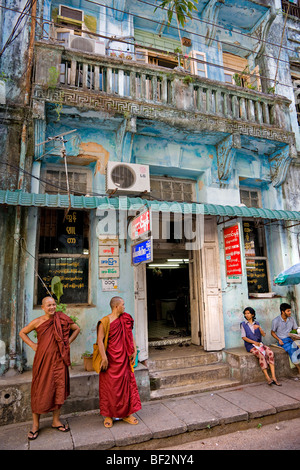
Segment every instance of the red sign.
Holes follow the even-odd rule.
[[[236,225],[224,228],[224,239],[225,253],[225,257],[227,276],[228,280],[235,281],[239,281],[242,274],[241,252],[240,243],[239,227],[238,224]]]
[[[151,222],[150,211],[148,208],[148,210],[140,214],[140,215],[133,219],[131,227],[131,239],[136,240],[147,234],[151,229]]]

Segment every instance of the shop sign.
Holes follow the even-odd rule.
[[[131,224],[131,239],[135,241],[149,235],[149,233],[151,229],[151,214],[150,209],[149,209],[136,216],[133,220]]]
[[[102,279],[102,291],[105,292],[109,292],[114,291],[118,289],[118,281],[115,279]]]
[[[153,244],[152,237],[148,239],[138,243],[134,245],[132,245],[131,250],[132,265],[137,265],[143,263],[148,263],[152,262],[153,258]]]
[[[223,231],[224,241],[225,255],[225,259],[227,279],[227,283],[237,283],[242,282],[242,272],[241,249],[239,224],[224,228]]]
[[[120,274],[119,269],[119,267],[99,267],[99,278],[119,278]]]

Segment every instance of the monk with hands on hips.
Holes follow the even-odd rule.
[[[70,317],[62,312],[56,312],[56,302],[51,296],[43,298],[42,303],[43,315],[33,320],[21,330],[19,334],[22,340],[34,350],[35,354],[32,371],[31,399],[31,403],[33,422],[32,428],[28,435],[28,440],[33,440],[37,438],[39,434],[39,427],[40,415],[53,412],[52,428],[62,432],[67,432],[71,429],[60,422],[60,409],[70,392],[69,372],[68,367],[70,364],[70,345],[79,334],[80,328],[72,321]],[[33,342],[27,335],[34,330],[37,332],[37,343]],[[70,336],[70,329],[72,333]]]

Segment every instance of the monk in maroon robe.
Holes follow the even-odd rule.
[[[115,297],[111,299],[110,305],[113,311],[98,323],[98,346],[102,358],[101,369],[99,376],[99,398],[100,414],[104,416],[104,427],[111,427],[113,424],[113,418],[121,418],[130,424],[138,424],[138,419],[132,415],[142,408],[133,369],[137,352],[135,341],[132,332],[134,322],[131,316],[125,312],[124,300],[120,297]]]
[[[69,372],[68,367],[70,364],[70,344],[77,336],[80,330],[78,326],[68,316],[61,312],[56,312],[56,304],[53,298],[47,297],[43,299],[42,305],[45,315],[37,318],[31,322],[20,331],[20,336],[36,353],[34,359],[32,373],[31,400],[31,404],[33,416],[33,424],[32,428],[27,437],[32,440],[37,438],[39,433],[39,423],[40,415],[53,411],[53,418],[52,427],[64,432],[69,431],[69,428],[62,424],[59,419],[60,409],[70,392]],[[30,340],[28,333],[34,330],[37,332],[37,344]],[[70,330],[73,330],[71,337]]]

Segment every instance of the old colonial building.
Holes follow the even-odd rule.
[[[126,310],[133,315],[140,362],[148,358],[149,346],[175,341],[182,330],[181,341],[190,341],[207,351],[221,351],[241,345],[239,326],[244,308],[250,305],[255,309],[270,341],[270,325],[282,301],[292,302],[295,312],[299,307],[299,288],[274,286],[273,280],[280,271],[299,261],[299,240],[298,155],[300,144],[297,117],[299,105],[296,88],[299,80],[299,17],[283,14],[281,1],[199,1],[185,27],[179,30],[174,16],[169,26],[167,14],[154,1],[134,0],[112,1],[70,0],[64,2],[45,0],[31,4],[8,2],[1,10],[2,55],[0,196],[1,240],[0,284],[1,314],[1,369],[31,367],[34,354],[19,343],[18,332],[22,326],[40,314],[41,300],[51,288],[51,280],[58,275],[64,285],[60,302],[67,304],[67,313],[77,317],[82,331],[72,352],[74,362],[79,362],[82,353],[93,348],[97,319],[107,314],[112,294],[125,298]],[[133,263],[131,228],[133,217],[149,209],[151,213],[151,260]],[[22,11],[26,13],[19,34],[12,43],[8,38]]]

